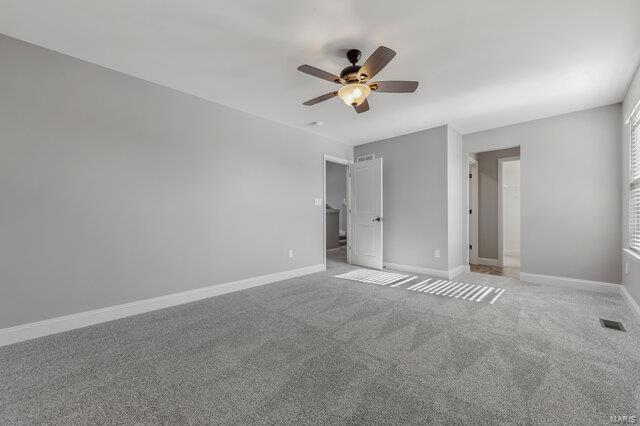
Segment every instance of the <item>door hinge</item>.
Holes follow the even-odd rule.
[[[472,250],[472,245],[469,245],[469,250]]]
[[[469,177],[469,179],[472,179],[472,175],[470,172]]]
[[[472,214],[472,209],[470,209],[469,212],[469,214]]]

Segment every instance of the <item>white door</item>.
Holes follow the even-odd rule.
[[[352,198],[351,233],[352,238],[351,249],[351,263],[357,265],[379,269],[383,267],[383,167],[382,157],[366,161],[358,162],[351,165]]]

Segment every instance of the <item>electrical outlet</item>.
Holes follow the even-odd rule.
[[[317,206],[322,206],[322,198],[315,198],[314,200],[314,204]]]
[[[434,250],[434,258],[440,258],[440,250]]]
[[[293,258],[293,249],[289,249],[288,253],[288,257],[291,258]]]

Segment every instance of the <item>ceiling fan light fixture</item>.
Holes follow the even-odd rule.
[[[357,106],[362,104],[367,98],[371,91],[371,89],[366,84],[358,83],[350,83],[345,85],[338,90],[338,95],[343,101],[346,105],[351,106]]]
[[[347,58],[351,64],[342,70],[339,76],[309,65],[301,65],[297,69],[306,74],[340,85],[339,90],[334,90],[304,102],[304,106],[311,106],[338,96],[346,105],[353,107],[358,114],[369,111],[368,96],[374,91],[380,93],[413,93],[417,88],[419,83],[415,81],[379,81],[371,82],[373,77],[377,74],[393,59],[396,54],[393,50],[383,46],[379,46],[366,60],[362,65],[356,65],[360,58],[361,52],[356,49],[352,49],[347,52]]]

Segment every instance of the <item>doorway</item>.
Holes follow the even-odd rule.
[[[516,147],[475,153],[469,155],[468,216],[469,265],[470,271],[518,279],[521,265],[520,236],[520,148]]]
[[[323,216],[323,251],[325,268],[334,268],[350,264],[383,270],[383,178],[382,159],[374,156],[361,157],[354,163],[348,160],[325,155],[323,166],[323,199],[318,201],[324,201]]]
[[[350,239],[349,227],[350,223],[349,213],[350,205],[350,182],[349,169],[350,161],[325,155],[324,162],[324,214],[323,218],[324,238],[324,263],[328,269],[350,263],[349,245]]]

